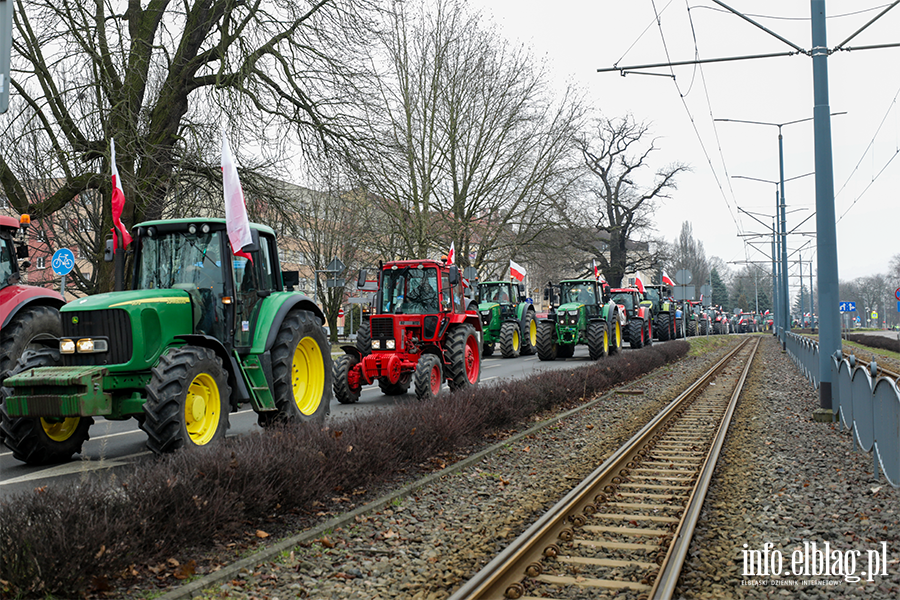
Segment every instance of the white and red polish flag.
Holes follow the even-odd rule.
[[[644,286],[640,277],[635,277],[635,284],[639,292],[644,293]]]
[[[511,260],[510,261],[510,273],[511,277],[519,281],[524,281],[525,276],[526,272],[525,268]]]
[[[667,275],[665,271],[663,271],[662,274],[662,282],[667,285],[671,286],[675,286],[675,284],[673,280]]]
[[[454,264],[455,262],[455,245],[454,247],[455,242],[451,242],[451,244],[447,257],[447,264]]]
[[[114,248],[118,248],[118,243],[117,232],[122,234],[123,248],[132,242],[132,237],[128,232],[121,220],[121,216],[124,210],[125,200],[124,194],[116,164],[115,147],[114,139],[111,139],[111,155],[110,159],[112,178],[112,196],[111,200],[112,208],[112,215],[114,227],[112,230],[114,244]]]
[[[252,240],[244,197],[242,190],[236,165],[224,129],[222,135],[222,164],[226,227],[229,240],[234,255],[243,257],[252,260],[248,254],[241,249],[245,246],[252,244]]]

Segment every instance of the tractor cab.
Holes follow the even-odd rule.
[[[640,293],[637,289],[629,288],[624,288],[620,289],[615,289],[611,290],[612,300],[617,304],[624,307],[628,319],[635,318],[635,311],[639,309],[640,305]]]

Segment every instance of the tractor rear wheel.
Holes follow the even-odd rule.
[[[697,335],[697,324],[694,320],[688,322],[687,329],[687,335],[691,337],[693,337]]]
[[[640,319],[631,319],[626,326],[631,349],[638,349],[643,347],[644,340],[643,337],[643,321]]]
[[[609,354],[611,355],[620,353],[623,346],[623,333],[621,324],[619,320],[618,314],[615,314],[611,331],[608,329],[610,340]]]
[[[644,332],[645,335],[644,340],[644,345],[648,347],[653,345],[652,344],[653,335],[652,324],[650,320],[645,321]]]
[[[657,325],[656,332],[660,341],[666,341],[670,339],[671,330],[672,330],[668,314],[660,314]]]
[[[396,383],[391,383],[389,379],[382,377],[378,378],[379,387],[384,395],[393,396],[403,395],[408,392],[412,378],[412,373],[404,373]]]
[[[16,459],[32,465],[41,465],[69,461],[74,453],[81,453],[83,443],[89,439],[89,429],[93,421],[92,417],[67,417],[63,418],[39,417],[10,417],[6,407],[6,398],[12,394],[12,388],[5,387],[0,390],[0,429],[4,438],[4,442],[10,449]],[[58,350],[45,348],[37,351],[26,351],[22,356],[10,375],[35,368],[60,365],[60,358]]]
[[[537,323],[534,312],[530,311],[526,311],[523,324],[521,330],[522,347],[521,348],[521,355],[534,355],[537,351]]]
[[[148,435],[148,448],[158,454],[172,452],[183,447],[201,447],[224,437],[228,426],[228,400],[231,392],[221,360],[212,349],[194,346],[184,346],[171,349],[161,356],[159,362],[151,371],[151,378],[146,387],[147,399],[143,406],[145,417],[141,427]]]
[[[543,321],[538,324],[537,335],[537,352],[540,361],[551,361],[556,360],[557,356],[556,331],[555,323],[551,321]]]
[[[446,346],[447,378],[450,389],[454,391],[477,385],[480,378],[480,359],[479,344],[474,327],[468,324],[464,324],[453,329],[447,333]]]
[[[348,354],[339,357],[334,361],[333,366],[334,395],[340,404],[349,404],[356,403],[359,399],[361,390],[361,386],[353,387],[350,383],[348,377],[350,371],[359,361],[355,355]]]
[[[438,356],[430,354],[425,354],[418,361],[415,372],[413,376],[414,386],[417,399],[421,401],[430,400],[436,398],[440,393],[443,382],[443,376],[441,362]]]
[[[372,341],[371,337],[370,322],[365,319],[357,331],[356,346],[362,356],[366,356],[372,352]]]
[[[515,358],[520,355],[521,345],[521,341],[518,323],[509,321],[502,324],[499,338],[502,356],[505,358]]]
[[[36,339],[43,337],[51,338],[58,338],[62,336],[61,320],[57,309],[49,306],[25,306],[0,330],[0,385],[6,372],[15,368],[18,360],[26,350],[39,350],[45,347],[35,343]]]
[[[590,359],[595,360],[607,357],[609,353],[609,334],[605,323],[602,322],[590,323],[588,330],[587,337]]]
[[[264,426],[274,419],[284,422],[303,422],[314,421],[322,423],[329,412],[332,393],[332,371],[330,346],[323,328],[315,315],[307,310],[291,311],[281,323],[272,348],[273,392],[276,408],[274,413],[259,413],[259,425]]]

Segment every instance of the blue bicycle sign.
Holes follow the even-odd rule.
[[[73,252],[67,248],[61,248],[54,253],[52,258],[51,265],[54,272],[59,275],[66,275],[73,270],[75,263],[75,258]]]

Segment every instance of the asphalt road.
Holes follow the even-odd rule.
[[[36,467],[25,464],[13,458],[12,453],[0,444],[0,499],[11,494],[82,477],[101,471],[124,466],[153,456],[145,445],[146,434],[139,429],[136,421],[109,421],[98,417],[90,431],[91,439],[84,444],[82,453],[66,464]],[[491,385],[503,380],[522,378],[532,373],[545,370],[571,369],[589,362],[587,346],[577,346],[573,358],[541,363],[535,355],[506,360],[497,356],[482,359],[481,385]],[[383,396],[377,384],[364,387],[358,403],[344,406],[333,399],[329,421],[338,420],[348,415],[368,411],[382,410],[396,404],[417,401],[414,395]],[[238,412],[230,414],[229,436],[243,435],[259,428],[256,414],[248,405]],[[449,393],[445,384],[443,393]]]

